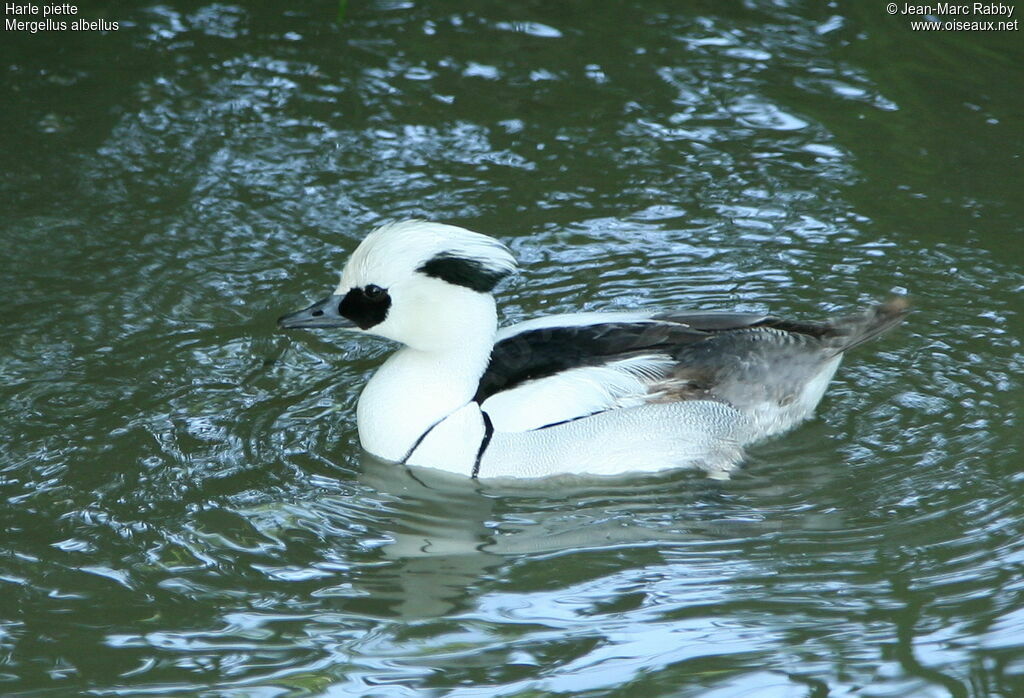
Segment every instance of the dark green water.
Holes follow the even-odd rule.
[[[1024,696],[1024,469],[1021,459],[1024,279],[1024,33],[911,33],[907,19],[862,2],[428,3],[350,0],[340,29],[335,3],[94,3],[82,13],[121,23],[114,34],[0,34],[0,260],[0,396],[0,694],[22,696],[586,695],[655,696]],[[500,237],[513,247],[525,270],[499,297],[507,321],[578,309],[735,308],[814,318],[906,290],[918,306],[906,327],[849,357],[813,423],[754,449],[744,471],[725,484],[686,474],[509,487],[432,476],[366,460],[357,447],[353,409],[358,390],[389,347],[342,336],[277,333],[274,318],[332,288],[346,254],[375,223],[409,215],[452,222]]]

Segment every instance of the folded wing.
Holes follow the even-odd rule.
[[[502,329],[475,397],[499,431],[526,431],[618,408],[635,406],[660,399],[671,385],[671,401],[709,397],[708,390],[695,384],[688,391],[689,379],[677,380],[681,353],[724,333],[763,326],[776,320],[763,314],[722,313],[656,314],[629,313],[585,314],[548,317]]]

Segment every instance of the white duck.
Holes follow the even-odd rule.
[[[358,398],[357,419],[361,446],[381,459],[480,477],[540,477],[558,474],[606,475],[680,467],[701,467],[714,477],[726,477],[739,464],[745,444],[787,430],[811,416],[846,351],[898,324],[906,312],[907,301],[900,297],[856,315],[815,324],[792,322],[757,313],[696,312],[690,313],[625,312],[558,315],[535,319],[498,330],[493,288],[517,267],[511,252],[495,239],[454,226],[413,220],[384,225],[370,233],[354,251],[333,294],[305,309],[279,318],[281,328],[351,328],[404,344],[373,375]]]

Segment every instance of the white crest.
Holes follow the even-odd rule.
[[[490,237],[454,226],[418,220],[408,220],[382,226],[370,233],[358,246],[348,261],[335,294],[344,298],[354,292],[355,303],[363,301],[370,286],[375,286],[387,293],[386,300],[366,301],[367,306],[375,305],[382,310],[376,322],[364,326],[368,332],[423,350],[454,349],[475,338],[487,343],[484,361],[496,329],[496,311],[491,291],[500,280],[515,270],[516,264],[511,252],[500,242]]]
[[[380,226],[368,235],[354,251],[345,268],[336,293],[344,293],[352,288],[372,284],[387,288],[408,280],[433,259],[463,260],[481,273],[492,277],[496,281],[516,271],[516,261],[506,246],[494,238],[456,226],[419,220],[405,220]]]

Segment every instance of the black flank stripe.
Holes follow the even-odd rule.
[[[435,422],[422,433],[416,440],[404,457],[398,462],[405,464],[424,440],[431,432],[436,427],[450,415],[446,415]]]
[[[474,465],[471,476],[474,480],[478,477],[482,458],[493,436],[494,430],[492,422],[487,412],[481,411],[484,422],[485,431]]]

